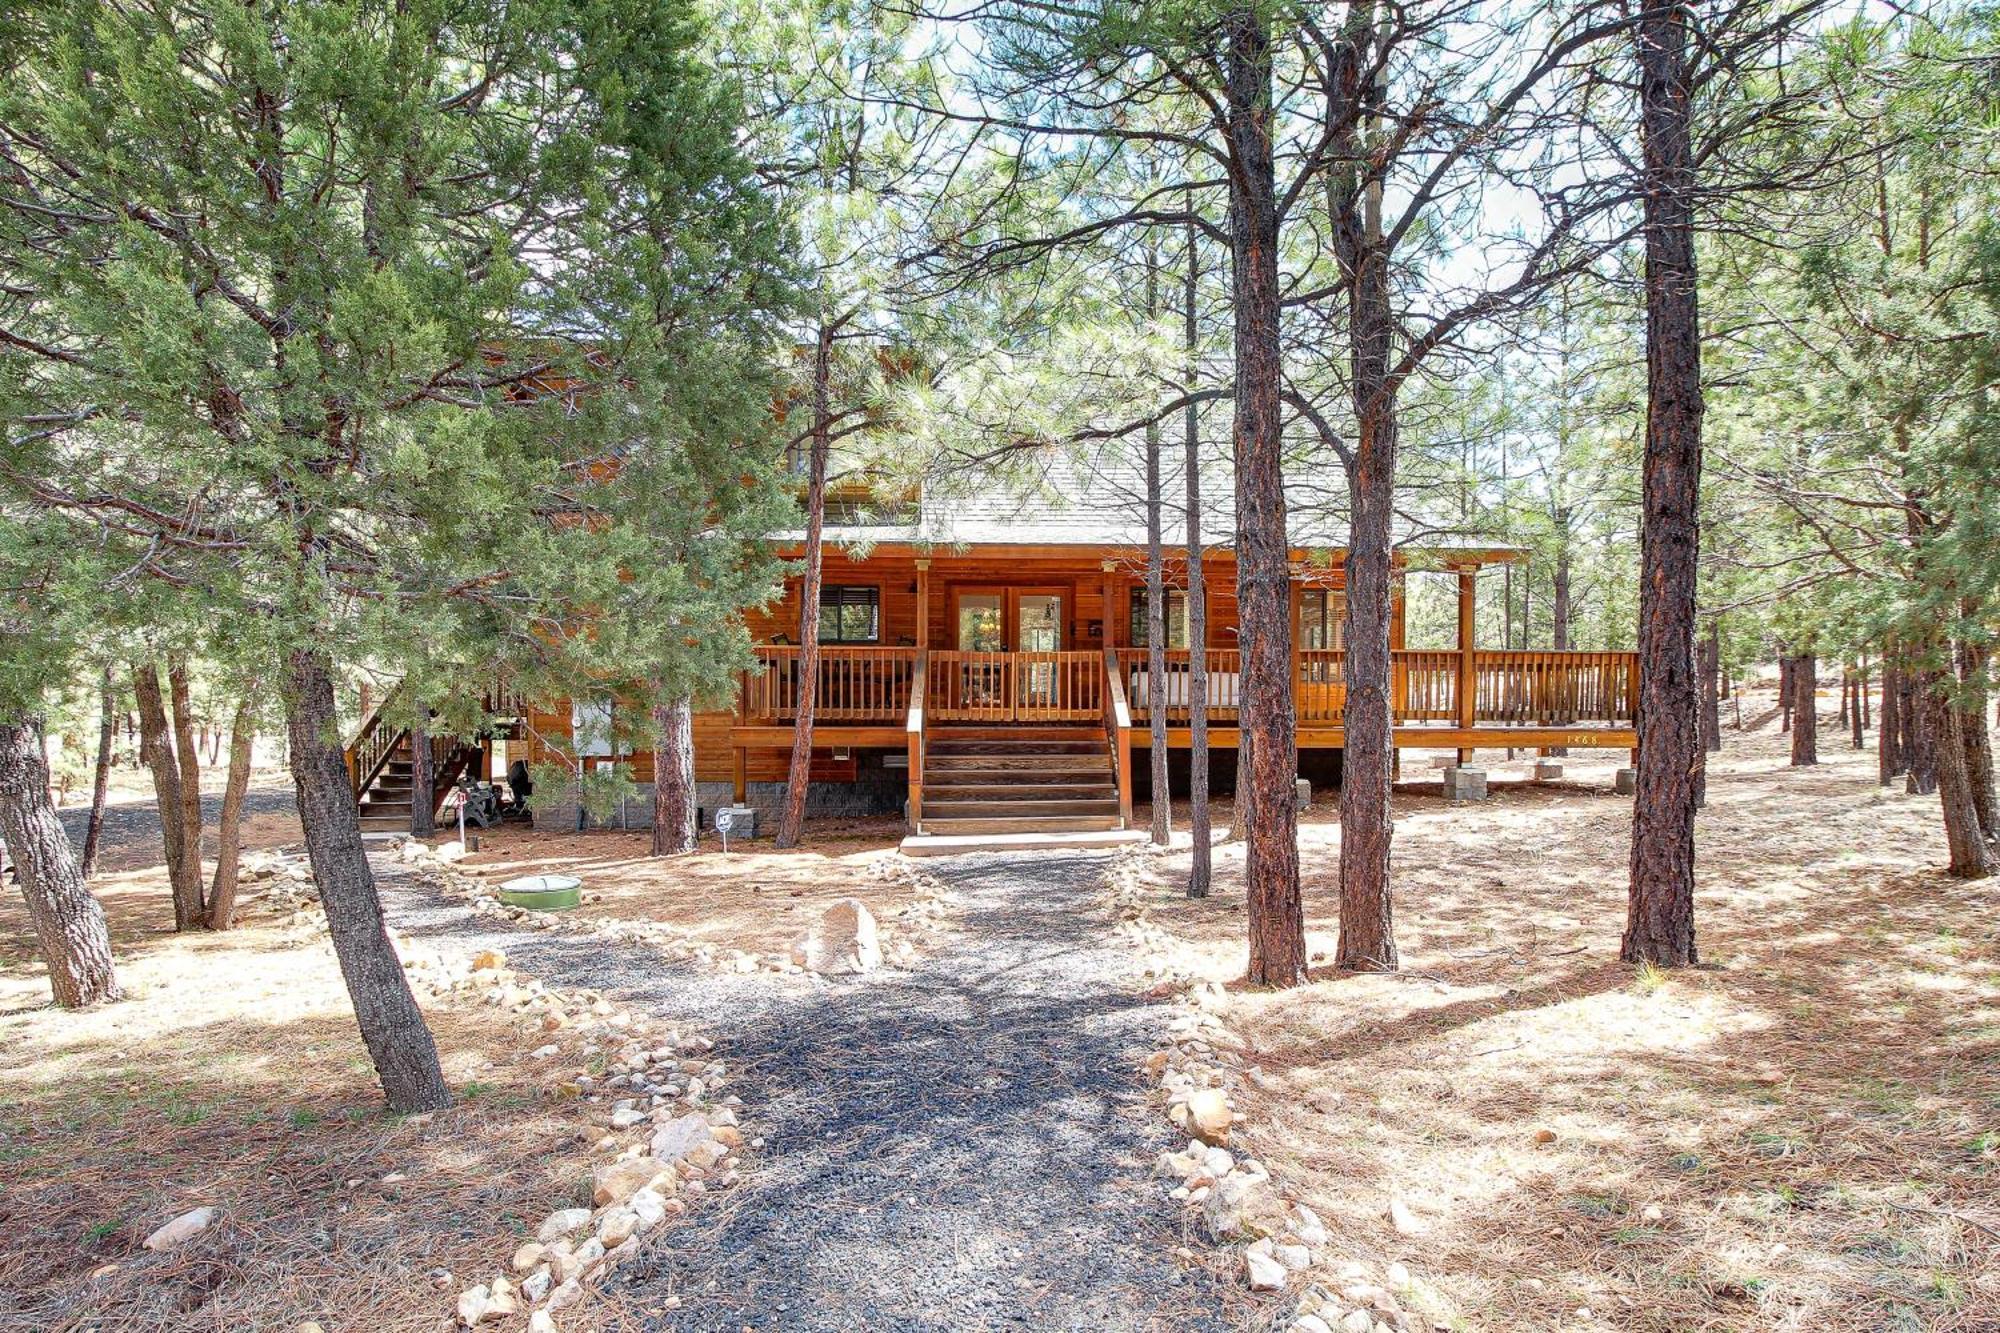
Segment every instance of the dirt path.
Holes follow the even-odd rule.
[[[768,1142],[745,1182],[623,1273],[626,1294],[664,1330],[1202,1330],[1240,1326],[1223,1315],[1225,1294],[1196,1269],[1183,1272],[1169,1252],[1181,1239],[1146,1178],[1163,1138],[1129,1102],[1140,1094],[1134,1062],[1160,1015],[1126,985],[1127,970],[1097,893],[1102,857],[967,858],[932,864],[962,897],[960,931],[911,971],[833,982],[719,975],[663,963],[656,954],[571,936],[498,932],[385,864],[383,890],[398,926],[466,948],[497,942],[521,967],[551,983],[598,987],[716,1034],[749,1102],[745,1121]]]

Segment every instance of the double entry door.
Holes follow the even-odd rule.
[[[1065,652],[1071,593],[1066,587],[957,586],[953,591],[953,621],[957,649],[941,674],[946,696],[938,710],[947,719],[990,721],[1045,720],[1094,716],[1095,699],[1086,697],[1080,678],[1088,656]]]

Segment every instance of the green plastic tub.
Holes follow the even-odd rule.
[[[580,902],[580,880],[572,876],[556,874],[546,874],[520,877],[504,882],[499,886],[498,897],[503,904],[537,910],[563,910],[577,907]]]

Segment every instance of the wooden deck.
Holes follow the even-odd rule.
[[[816,731],[863,731],[877,744],[909,718],[914,682],[924,681],[923,710],[933,722],[993,725],[1095,722],[1104,714],[1111,682],[1121,685],[1135,728],[1150,728],[1152,702],[1146,649],[1124,648],[1100,652],[1014,653],[824,646],[819,653],[815,706]],[[1393,720],[1398,731],[1445,744],[1459,731],[1605,734],[1632,730],[1637,691],[1637,655],[1632,652],[1419,649],[1392,652]],[[796,646],[757,647],[758,667],[742,677],[736,723],[738,739],[754,744],[784,744],[797,715],[801,652]],[[1338,745],[1346,696],[1343,651],[1313,650],[1294,654],[1294,699],[1301,744]],[[1241,652],[1210,649],[1206,654],[1208,721],[1218,734],[1234,735],[1241,677]],[[1188,652],[1170,651],[1161,699],[1173,745],[1189,725],[1192,697]]]
[[[829,646],[820,649],[815,681],[815,741],[823,747],[901,748],[906,752],[912,833],[1029,834],[1113,831],[1132,827],[1133,749],[1150,747],[1154,708],[1163,711],[1168,747],[1187,748],[1193,690],[1187,651],[1170,652],[1156,701],[1146,650],[1113,647],[1098,652],[980,652]],[[1636,739],[1637,657],[1633,652],[1396,649],[1392,655],[1393,743],[1400,748],[1630,747]],[[744,795],[747,749],[789,747],[799,707],[803,653],[794,646],[756,648],[758,666],[743,675],[732,738],[738,799]],[[1299,749],[1338,749],[1344,745],[1345,654],[1335,649],[1295,652],[1293,684]],[[1242,654],[1210,649],[1204,661],[1211,746],[1236,747]]]

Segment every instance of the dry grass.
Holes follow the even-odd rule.
[[[1397,798],[1397,931],[1404,971],[1398,976],[1329,976],[1289,993],[1233,993],[1224,1020],[1249,1040],[1265,1086],[1244,1089],[1251,1149],[1324,1217],[1352,1258],[1405,1261],[1416,1280],[1409,1302],[1455,1328],[2000,1329],[2000,946],[1992,887],[1946,879],[1936,801],[1877,788],[1872,759],[1825,735],[1821,768],[1790,770],[1776,729],[1728,737],[1700,824],[1700,970],[1641,974],[1615,961],[1623,922],[1630,803],[1609,793],[1617,755],[1573,755],[1564,787],[1505,786],[1487,805],[1447,806],[1419,760]],[[1201,904],[1178,897],[1185,853],[1148,860],[1156,921],[1185,939],[1185,960],[1210,979],[1242,976],[1241,851],[1224,852],[1215,897]],[[1308,816],[1303,836],[1310,949],[1322,964],[1337,935],[1337,823],[1330,798]],[[1384,1216],[1391,1195],[1404,1198],[1428,1230],[1400,1237]]]
[[[494,1008],[431,1004],[428,1014],[459,1106],[431,1118],[388,1116],[322,931],[251,895],[242,927],[229,933],[177,936],[160,928],[170,912],[166,887],[156,869],[101,881],[128,1001],[73,1014],[50,1009],[40,968],[21,954],[28,927],[15,894],[0,909],[0,1179],[0,1329],[286,1330],[309,1318],[329,1329],[437,1330],[460,1288],[502,1270],[522,1231],[587,1191],[590,1153],[575,1106],[553,1090],[570,1065],[526,1056],[540,1042]],[[166,1255],[142,1250],[140,1242],[159,1224],[202,1203],[220,1207],[222,1217],[198,1241]],[[566,1329],[621,1323],[624,1313],[595,1298]],[[432,1275],[440,1268],[458,1276],[446,1291]]]
[[[874,876],[869,868],[895,846],[902,833],[895,821],[869,820],[813,826],[805,848],[776,851],[768,841],[734,842],[727,855],[708,837],[697,854],[664,859],[649,856],[650,833],[605,831],[576,834],[543,833],[512,823],[480,832],[480,850],[460,864],[494,884],[519,875],[560,872],[580,877],[587,899],[574,915],[605,920],[646,920],[674,927],[693,943],[763,954],[783,954],[829,904],[842,897],[861,896],[877,917],[887,922],[916,897],[910,878]]]

